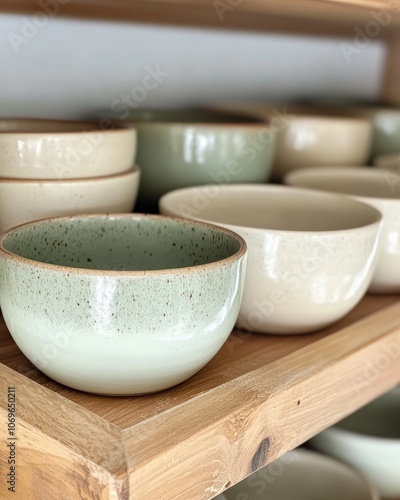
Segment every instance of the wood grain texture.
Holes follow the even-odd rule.
[[[367,296],[357,308],[333,327],[315,334],[283,337],[234,332],[218,355],[200,372],[184,384],[155,395],[115,398],[89,395],[69,389],[50,380],[31,366],[13,342],[4,324],[0,325],[0,427],[0,473],[6,469],[6,394],[8,386],[15,386],[17,397],[17,481],[18,497],[11,493],[7,498],[21,498],[28,500],[78,499],[124,500],[140,498],[175,499],[208,499],[350,413],[400,382],[400,298],[395,296]]]
[[[210,27],[220,29],[231,28],[256,31],[282,32],[336,36],[356,36],[355,28],[364,29],[367,23],[376,21],[375,15],[381,12],[387,12],[390,16],[390,22],[379,29],[378,38],[388,37],[395,33],[400,24],[400,7],[397,0],[233,0],[152,0],[59,0],[59,7],[54,15],[91,19],[99,19],[192,26]],[[0,0],[0,12],[33,13],[43,10],[41,6],[47,2],[53,3],[57,0],[43,0],[43,4],[38,4],[37,0]]]

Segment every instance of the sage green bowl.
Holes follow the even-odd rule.
[[[142,172],[139,194],[139,202],[150,205],[156,205],[161,195],[173,189],[202,184],[265,183],[270,177],[275,150],[276,135],[266,122],[246,115],[224,114],[205,110],[159,111],[133,111],[126,119],[137,130],[138,136],[137,162]]]
[[[219,350],[231,332],[238,315],[243,291],[247,252],[245,240],[231,231],[207,224],[153,215],[128,214],[108,215],[97,214],[46,219],[19,226],[3,234],[0,239],[0,302],[6,324],[15,342],[27,358],[41,371],[58,382],[79,390],[108,395],[130,395],[154,392],[171,387],[187,379],[203,367]]]

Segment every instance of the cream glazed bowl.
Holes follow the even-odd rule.
[[[225,229],[202,223],[153,215],[127,214],[97,214],[47,219],[20,226],[3,234],[0,239],[0,304],[7,327],[19,348],[36,367],[54,380],[79,390],[108,395],[128,395],[148,393],[168,388],[185,380],[202,368],[219,350],[231,332],[238,315],[244,282],[246,259],[246,244],[241,237]]]
[[[182,189],[170,192],[162,197],[159,204],[161,213],[210,222],[226,227],[238,233],[246,240],[249,250],[248,267],[243,301],[237,324],[239,328],[262,333],[293,334],[310,332],[327,326],[339,319],[352,309],[364,295],[370,283],[376,264],[381,215],[376,209],[343,196],[275,185],[221,185]]]
[[[289,452],[232,487],[221,495],[217,496],[214,500],[323,500],[379,500],[379,496],[376,491],[360,473],[345,464],[319,453],[305,449],[300,448]]]
[[[109,212],[132,212],[137,196],[140,178],[140,170],[136,167],[126,172],[109,176],[88,178],[55,180],[45,179],[12,179],[0,178],[0,232],[20,224],[43,218],[84,213]]]
[[[373,293],[400,293],[400,176],[385,170],[370,168],[333,167],[324,169],[312,168],[302,169],[288,174],[285,178],[285,183],[292,186],[346,194],[357,200],[367,203],[381,212],[383,216],[383,222],[380,239],[380,254],[377,266],[369,290]]]
[[[136,131],[131,127],[113,124],[110,120],[104,119],[97,122],[87,122],[35,119],[8,119],[2,118],[0,122],[0,178],[53,179],[84,178],[110,175],[126,171],[134,165],[136,152]]]

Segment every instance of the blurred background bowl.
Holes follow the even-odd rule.
[[[337,458],[361,471],[378,489],[381,495],[386,498],[400,498],[400,490],[400,388],[397,387],[354,413],[334,426],[329,428],[310,440],[310,445],[316,449]],[[399,360],[391,360],[397,363]]]
[[[229,228],[242,236],[248,244],[249,255],[245,289],[242,305],[237,324],[239,328],[262,333],[290,334],[305,333],[323,328],[338,320],[350,311],[364,295],[371,281],[376,265],[381,214],[374,208],[344,196],[278,185],[221,185],[217,187],[204,186],[173,191],[160,198],[160,213],[211,222]]]
[[[135,204],[139,185],[140,173],[139,168],[133,168],[126,172],[109,176],[74,179],[39,180],[31,179],[12,179],[0,178],[0,233],[14,226],[35,220],[50,217],[83,213],[110,212],[132,212]]]
[[[246,479],[233,486],[221,495],[217,496],[214,500],[288,500],[292,499],[299,500],[379,500],[379,496],[375,490],[361,474],[340,462],[316,452],[300,448],[287,453],[267,466],[254,473]]]
[[[373,162],[376,167],[391,171],[396,174],[400,175],[400,151],[397,152],[385,154],[375,157]],[[400,148],[400,141],[399,143],[399,150]]]
[[[374,207],[382,213],[383,217],[380,238],[380,254],[377,267],[369,289],[370,293],[400,293],[400,176],[383,170],[371,168],[349,168],[332,167],[323,169],[317,168],[306,168],[287,174],[284,179],[285,183],[292,186],[351,195],[351,197]]]
[[[370,155],[372,135],[372,123],[369,117],[338,116],[337,111],[314,106],[274,103],[259,103],[233,102],[212,106],[217,111],[250,113],[270,122],[272,130],[277,133],[277,146],[272,175],[274,180],[280,181],[287,172],[306,166],[354,165],[364,165],[368,162]]]
[[[125,120],[138,131],[138,145],[137,162],[142,172],[141,183],[138,202],[156,208],[158,200],[162,194],[177,188],[202,184],[243,183],[265,183],[270,177],[275,150],[276,136],[266,122],[248,115],[224,114],[210,111],[194,110],[134,110]]]
[[[0,178],[52,179],[82,178],[106,176],[127,171],[135,164],[136,148],[136,132],[133,128],[123,125],[112,124],[111,119],[107,122],[83,122],[31,119],[9,119],[1,118],[0,123]]]

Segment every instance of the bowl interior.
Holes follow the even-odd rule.
[[[161,210],[166,209],[166,213],[171,213],[189,216],[193,215],[197,218],[216,223],[271,230],[298,231],[328,231],[352,229],[372,224],[380,220],[381,216],[377,210],[347,198],[336,195],[286,187],[272,186],[241,186],[218,186],[218,195],[211,197],[208,187],[184,189],[169,193],[161,199],[160,204]]]
[[[287,174],[285,178],[285,183],[294,186],[357,196],[364,197],[370,197],[392,199],[400,199],[400,178],[393,173],[367,167],[363,168],[341,168],[318,168],[302,169]]]
[[[137,271],[164,270],[204,265],[231,257],[241,249],[243,243],[239,237],[227,231],[202,224],[156,216],[89,216],[85,217],[73,217],[45,220],[21,226],[5,234],[0,245],[7,251],[19,257],[47,264],[93,270],[118,271]]]
[[[398,389],[386,394],[370,403],[337,424],[336,426],[346,430],[360,434],[381,438],[387,438],[400,440],[400,390]]]

